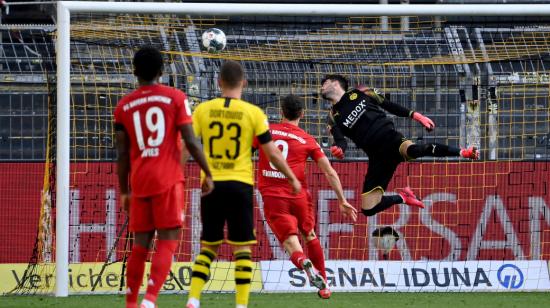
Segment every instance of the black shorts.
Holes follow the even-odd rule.
[[[383,141],[378,143],[374,150],[368,151],[369,160],[367,172],[365,176],[362,193],[368,193],[376,189],[386,190],[388,185],[392,179],[398,165],[405,160],[399,151],[401,144],[407,140],[401,133],[392,129],[383,135]]]
[[[202,228],[201,243],[209,245],[218,245],[222,243],[224,239],[224,228],[226,221],[228,230],[227,243],[234,245],[246,245],[256,243],[253,216],[253,186],[239,181],[214,181],[215,188],[211,193],[201,198],[201,214]]]

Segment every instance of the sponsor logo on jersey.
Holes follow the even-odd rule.
[[[365,100],[360,101],[355,107],[348,115],[343,122],[343,125],[348,128],[350,128],[354,126],[357,121],[366,111],[366,104]]]
[[[353,100],[357,99],[358,96],[357,93],[351,93],[349,97],[351,99],[349,100]]]

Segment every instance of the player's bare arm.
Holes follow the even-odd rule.
[[[214,184],[212,178],[212,176],[200,144],[196,138],[191,124],[180,125],[181,134],[184,141],[185,146],[188,150],[191,155],[199,165],[205,174],[204,182],[201,184],[202,194],[205,195],[209,194],[214,188]]]
[[[130,200],[129,192],[128,181],[130,169],[130,153],[127,134],[123,129],[118,129],[116,132],[116,145],[118,157],[117,160],[117,170],[120,190],[121,204],[126,212],[130,211],[129,210],[129,198]]]
[[[281,172],[288,178],[289,182],[292,187],[295,194],[298,194],[301,190],[301,184],[292,171],[286,162],[279,149],[275,145],[271,140],[269,142],[261,144],[262,151],[265,153],[271,163]]]
[[[190,156],[190,154],[185,145],[184,143],[183,145],[181,158],[180,160],[180,164],[184,167]]]
[[[318,166],[324,174],[328,181],[331,187],[337,195],[339,207],[344,216],[349,217],[355,222],[357,218],[357,211],[347,200],[344,195],[342,185],[337,173],[331,165],[327,157],[323,157],[316,162]]]

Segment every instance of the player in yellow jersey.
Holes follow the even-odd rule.
[[[187,308],[199,308],[201,291],[210,275],[210,265],[216,257],[218,249],[224,239],[224,226],[227,221],[228,235],[226,241],[232,246],[235,260],[236,308],[247,307],[252,275],[252,266],[250,244],[256,244],[253,215],[253,179],[252,146],[254,138],[258,139],[261,148],[275,167],[285,175],[296,194],[301,191],[301,184],[292,172],[278,148],[272,142],[266,114],[258,107],[240,99],[246,82],[243,69],[240,64],[234,61],[225,61],[221,67],[220,72],[219,85],[222,91],[222,97],[201,103],[193,112],[193,125],[196,135],[202,139],[204,152],[214,180],[214,190],[208,195],[201,197],[201,219],[203,227],[201,238],[201,250],[194,264]]]

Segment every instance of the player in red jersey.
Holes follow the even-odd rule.
[[[326,275],[323,251],[314,231],[315,221],[311,197],[306,189],[306,177],[305,172],[307,159],[311,157],[323,172],[337,196],[341,212],[355,221],[357,217],[357,210],[348,203],[343,193],[339,177],[315,139],[298,126],[299,122],[303,115],[303,103],[299,97],[290,94],[282,100],[282,123],[270,124],[270,131],[275,145],[280,149],[288,164],[301,183],[304,188],[300,194],[295,195],[285,176],[274,167],[260,149],[258,186],[263,199],[265,216],[270,227],[290,256],[291,260],[296,267],[305,271],[312,284],[319,288],[318,296],[328,299],[331,293],[326,282]],[[308,256],[305,255],[297,235],[303,235],[308,251]]]
[[[206,175],[202,185],[203,194],[208,194],[213,188],[212,177],[201,148],[193,133],[191,113],[186,96],[181,90],[159,84],[159,78],[162,74],[163,62],[161,53],[153,47],[142,47],[133,58],[134,72],[138,79],[139,88],[120,99],[114,113],[118,158],[117,167],[120,189],[121,203],[129,215],[129,230],[134,233],[134,241],[131,253],[127,263],[127,284],[126,307],[138,307],[137,302],[140,287],[142,282],[147,255],[156,231],[158,236],[155,253],[152,258],[151,272],[146,293],[140,307],[146,308],[154,307],[159,292],[169,271],[174,253],[177,247],[184,218],[184,177],[180,162],[182,157],[182,137],[188,151],[198,163]]]

